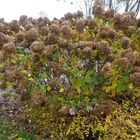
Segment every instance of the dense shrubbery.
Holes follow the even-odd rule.
[[[140,35],[139,20],[136,19],[133,13],[118,14],[113,11],[104,11],[99,5],[93,8],[94,18],[84,19],[81,12],[73,13],[75,14],[68,13],[61,19],[55,19],[51,21],[47,17],[37,19],[29,18],[26,16],[21,16],[19,21],[14,20],[9,23],[4,22],[4,20],[0,20],[0,78],[1,83],[0,86],[3,89],[9,89],[10,92],[14,93],[13,95],[16,99],[20,97],[21,101],[25,100],[30,101],[29,115],[23,113],[23,119],[29,119],[33,126],[36,136],[41,137],[47,137],[58,140],[59,139],[88,139],[92,138],[99,139],[138,139],[140,138],[139,132],[140,128],[138,125],[140,122],[139,110],[140,86]]]

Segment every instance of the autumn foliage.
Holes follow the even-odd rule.
[[[140,102],[139,103],[140,91],[140,27],[139,29],[140,20],[135,18],[134,12],[119,14],[111,10],[106,11],[101,7],[100,3],[93,7],[94,18],[83,19],[83,13],[79,11],[76,13],[68,13],[60,19],[55,19],[51,21],[46,17],[41,17],[36,19],[22,15],[18,21],[14,20],[8,23],[1,19],[0,22],[0,73],[0,85],[1,89],[10,89],[9,92],[14,92],[13,96],[17,94],[19,96],[21,101],[30,101],[30,114],[29,116],[38,133],[37,136],[47,137],[58,140],[59,139],[84,139],[92,137],[105,139],[105,140],[114,138],[116,135],[116,139],[131,139],[131,135],[138,140],[140,137],[138,128],[136,127],[137,123],[133,122],[137,117],[137,121],[140,121],[137,112],[132,114],[132,118],[128,116],[121,107],[124,102],[128,105],[135,101],[137,108]],[[133,134],[127,132],[128,122],[131,126],[129,130],[134,130]],[[115,118],[119,121],[120,125],[116,122]],[[117,134],[115,134],[114,129],[116,129]]]

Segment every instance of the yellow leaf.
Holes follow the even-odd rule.
[[[34,79],[30,77],[28,80],[30,81],[34,81]]]
[[[17,138],[17,140],[24,140],[21,138]]]
[[[31,74],[28,74],[28,77],[31,77]]]
[[[47,89],[49,91],[53,88],[50,86],[48,86]]]
[[[116,91],[117,90],[113,89],[111,91],[112,96],[115,97]]]
[[[59,92],[62,93],[64,92],[64,88],[60,88]]]

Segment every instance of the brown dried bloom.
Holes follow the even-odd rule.
[[[79,18],[80,18],[84,16],[83,12],[78,10],[76,14],[78,19]]]
[[[42,28],[41,26],[40,33],[45,36],[48,35],[49,31],[48,27],[47,26],[43,26]]]
[[[31,29],[30,29],[27,33],[26,37],[28,41],[32,42],[36,40],[39,36],[39,34],[37,30],[38,29],[33,28]]]
[[[8,38],[7,37],[4,33],[0,32],[0,44],[3,44],[8,42]]]
[[[46,45],[51,44],[56,44],[58,39],[58,36],[54,35],[56,34],[50,33],[49,33],[45,42]]]
[[[0,23],[0,32],[4,32],[5,28],[5,25],[2,23]]]
[[[10,29],[16,32],[18,32],[20,28],[19,24],[17,20],[12,20],[9,24]]]
[[[45,47],[44,48],[42,51],[42,54],[48,57],[50,57],[53,53],[53,49],[54,49],[53,45],[48,45]]]
[[[123,13],[121,19],[122,23],[126,26],[130,26],[133,22],[130,14],[128,13]]]
[[[105,17],[108,18],[113,18],[115,14],[115,10],[114,9],[110,9],[105,12]]]
[[[84,21],[82,20],[78,20],[76,24],[76,29],[81,32],[84,31],[85,25]]]
[[[27,16],[25,15],[21,15],[19,19],[19,21],[22,25],[27,19]]]
[[[60,47],[64,47],[64,48],[68,46],[68,41],[62,38],[59,38],[58,43],[58,44]]]
[[[131,52],[132,53],[133,52],[132,48],[127,48],[129,49],[125,49],[122,53],[121,56],[124,57],[129,53]]]
[[[4,56],[5,52],[1,50],[0,51],[0,61],[3,61],[5,56],[5,54]]]
[[[61,31],[63,35],[63,37],[67,39],[68,38],[71,36],[71,28],[69,26],[65,25],[64,24],[61,28]]]
[[[107,55],[106,60],[108,62],[113,62],[115,58],[115,55],[112,53],[111,53]]]
[[[16,51],[16,47],[14,43],[12,42],[8,43],[7,43],[3,45],[2,49],[6,51],[6,52],[12,54],[10,53],[15,53]]]
[[[91,29],[93,29],[97,26],[95,20],[93,19],[88,19],[87,22],[87,26]]]
[[[73,16],[73,14],[69,12],[65,14],[65,19],[68,20],[72,20]]]
[[[38,41],[34,41],[31,45],[30,48],[33,52],[37,53],[42,51],[44,48],[44,44],[43,43]]]
[[[109,29],[107,32],[108,37],[111,38],[115,38],[116,34],[116,33],[115,29]]]
[[[107,41],[103,40],[99,42],[98,42],[96,46],[97,46],[97,48],[103,52],[108,53],[110,52],[109,45],[109,43]]]
[[[137,21],[137,27],[140,28],[140,18],[138,18]]]
[[[29,31],[27,30],[29,30],[35,27],[34,26],[32,23],[28,23],[24,26],[25,30]]]
[[[69,114],[69,110],[67,106],[65,105],[61,107],[59,111],[62,115],[68,115]]]
[[[66,20],[64,21],[63,21],[61,25],[64,26],[65,25],[71,27],[72,25],[71,21],[67,20]]]
[[[32,100],[32,104],[36,106],[40,106],[45,103],[45,97],[42,93],[38,92],[34,92],[36,93],[33,93],[31,100]]]
[[[130,79],[135,85],[140,86],[140,73],[139,72],[135,72],[135,73],[130,75]]]
[[[18,32],[16,35],[16,41],[18,42],[22,42],[23,41],[25,36],[24,36],[23,32]]]
[[[120,58],[122,59],[118,60],[118,64],[121,68],[125,69],[126,68],[130,68],[130,64],[131,66],[129,59],[127,58]]]
[[[93,7],[92,12],[93,15],[98,16],[103,16],[104,12],[103,6],[102,5],[101,0],[96,0]]]
[[[140,28],[138,28],[137,31],[138,36],[140,37]]]
[[[60,32],[60,26],[59,26],[56,24],[52,24],[50,27],[50,33],[53,33],[58,35]]]
[[[135,66],[140,66],[140,56],[136,56]]]
[[[122,37],[122,41],[121,39],[122,43],[122,47],[125,49],[127,49],[129,47],[130,43],[130,39],[127,37]]]

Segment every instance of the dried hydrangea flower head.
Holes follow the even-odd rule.
[[[27,19],[28,17],[25,15],[21,15],[19,19],[19,21],[23,26],[23,24]]]
[[[60,26],[57,24],[52,24],[50,27],[50,33],[53,33],[57,35],[60,33]]]
[[[115,29],[108,29],[107,34],[108,37],[111,38],[115,38],[116,34],[116,33]]]
[[[97,25],[94,19],[90,19],[90,18],[85,22],[87,22],[86,25],[87,25],[89,29],[94,29]]]
[[[67,40],[63,38],[59,38],[58,41],[58,45],[63,48],[67,47],[68,45],[68,41]]]
[[[71,27],[72,25],[71,21],[67,20],[64,20],[61,25],[64,26],[65,25]]]
[[[122,40],[122,46],[125,50],[126,49],[129,47],[130,43],[130,39],[127,37],[122,37],[121,42]]]
[[[101,0],[95,0],[95,2],[92,10],[92,14],[96,16],[100,16],[98,17],[102,16],[101,17],[104,15],[104,11]]]
[[[77,18],[82,18],[84,16],[83,12],[78,10],[76,14],[77,16]]]
[[[115,12],[115,10],[114,9],[110,9],[106,11],[105,14],[105,18],[114,18]]]
[[[35,53],[37,53],[42,51],[44,47],[44,44],[43,43],[38,41],[35,41],[31,44],[30,49]]]
[[[138,18],[137,21],[137,27],[140,28],[140,18]]]
[[[39,37],[39,33],[37,29],[35,28],[30,29],[27,33],[26,36],[27,41],[33,42],[34,41]]]
[[[18,43],[23,41],[25,37],[23,31],[22,33],[21,31],[17,33],[16,36],[16,40]]]
[[[49,32],[49,28],[46,26],[42,26],[44,27],[41,27],[40,31],[41,35],[47,36]]]
[[[76,24],[76,29],[80,32],[84,31],[85,25],[84,21],[82,20],[78,20]]]
[[[62,33],[64,38],[66,39],[70,37],[72,33],[71,34],[71,29],[68,25],[64,25],[61,27],[61,31]]]
[[[15,53],[16,51],[16,47],[14,42],[11,42],[4,44],[2,48],[2,49],[6,51],[6,52],[12,54],[10,53]]]
[[[14,32],[18,32],[20,28],[19,24],[17,20],[12,20],[9,24],[10,29],[14,31]]]
[[[103,52],[108,53],[110,52],[109,45],[110,44],[106,41],[104,40],[101,41],[96,44],[96,45],[99,50]]]
[[[70,22],[73,18],[73,14],[69,12],[64,15],[64,16],[66,20],[70,20]]]
[[[0,23],[0,32],[3,32],[4,34],[5,29],[5,25],[2,23]]]

